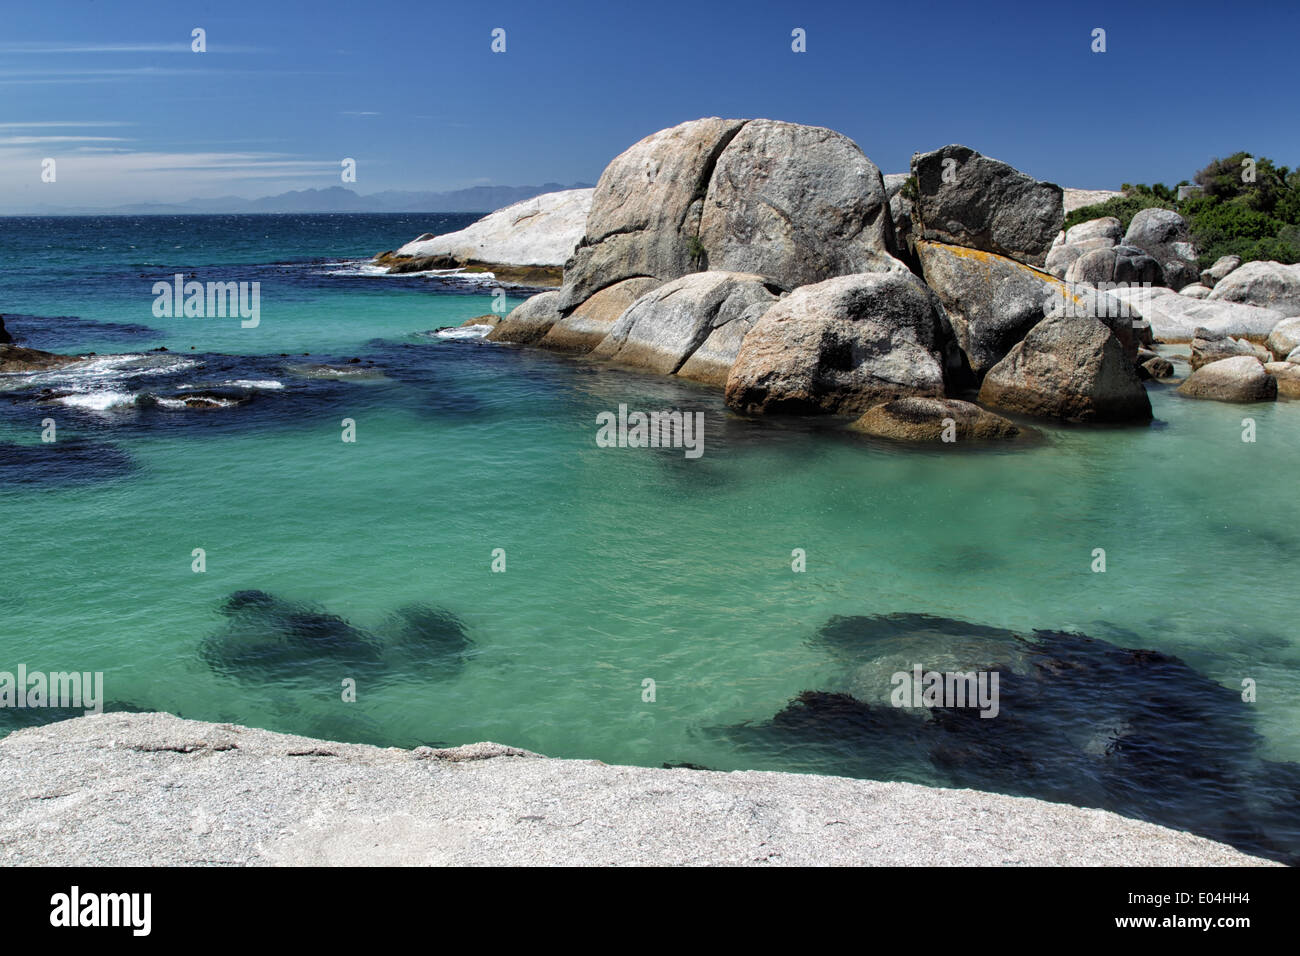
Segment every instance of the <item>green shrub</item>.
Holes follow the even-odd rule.
[[[1203,191],[1178,203],[1177,188],[1159,184],[1123,184],[1123,196],[1076,210],[1065,218],[1065,228],[1099,217],[1116,216],[1126,231],[1135,213],[1150,207],[1177,210],[1188,222],[1204,269],[1223,255],[1240,255],[1243,261],[1274,260],[1286,263],[1300,262],[1300,170],[1292,171],[1267,158],[1241,151],[1222,159],[1216,157],[1193,178]],[[1243,172],[1251,167],[1247,160],[1254,159],[1254,181],[1243,180]]]
[[[1176,209],[1175,202],[1148,195],[1126,195],[1109,199],[1101,203],[1079,208],[1070,213],[1065,219],[1064,228],[1068,229],[1077,224],[1098,218],[1113,216],[1120,220],[1122,230],[1126,231],[1132,219],[1139,211],[1149,208]]]

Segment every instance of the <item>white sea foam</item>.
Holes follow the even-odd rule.
[[[322,271],[316,273],[317,275],[338,276],[379,276],[388,274],[386,266],[377,265],[370,260],[355,260],[322,264]]]
[[[106,411],[113,408],[134,405],[137,397],[135,393],[111,391],[96,391],[65,396],[56,399],[62,404],[75,408],[92,411]]]
[[[236,400],[224,399],[213,396],[191,396],[179,398],[156,397],[156,403],[163,408],[177,410],[183,410],[191,407],[187,402],[194,401],[199,401],[203,404],[223,408],[232,407],[238,404]]]
[[[439,330],[434,334],[439,338],[453,340],[463,340],[483,338],[491,332],[494,326],[486,324],[473,325]]]
[[[273,390],[279,390],[284,388],[283,383],[275,380],[245,380],[241,379],[222,383],[223,386],[239,387],[256,389]]]

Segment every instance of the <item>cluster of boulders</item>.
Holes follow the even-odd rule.
[[[1154,340],[1189,341],[1198,330],[1264,341],[1288,315],[1300,315],[1300,269],[1257,262],[1234,269],[1222,261],[1202,275],[1185,221],[1173,211],[1146,209],[1123,231],[1116,219],[1098,219],[1063,231],[1063,190],[958,144],[913,156],[910,174],[885,177],[852,141],[831,130],[775,121],[706,118],[656,132],[615,158],[600,176],[577,248],[565,265],[561,288],[532,296],[486,335],[492,341],[536,345],[723,387],[728,405],[741,412],[852,415],[864,430],[899,437],[932,433],[918,418],[949,422],[967,435],[1010,437],[1025,431],[962,398],[1005,412],[1065,421],[1147,421],[1152,414],[1143,379],[1168,376],[1173,366],[1145,348]],[[1221,360],[1251,359],[1271,381],[1279,374],[1233,347]],[[1205,296],[1174,292],[1204,282]]]

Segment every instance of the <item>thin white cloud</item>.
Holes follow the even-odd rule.
[[[349,116],[377,116],[382,115],[380,112],[368,111],[343,111],[338,115]]]
[[[132,126],[137,124],[114,121],[34,121],[32,122],[0,122],[0,129],[27,129],[50,128],[93,128]]]
[[[77,54],[100,53],[192,53],[191,41],[160,43],[78,43],[74,41],[41,41],[0,43],[0,54]],[[248,53],[258,53],[269,52],[264,48],[221,44],[218,38],[213,40],[207,52]]]
[[[0,137],[0,145],[37,145],[53,143],[82,142],[129,142],[134,140],[120,137],[78,136],[11,136],[7,137]]]

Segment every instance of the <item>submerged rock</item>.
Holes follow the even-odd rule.
[[[0,487],[19,484],[77,485],[111,480],[131,472],[135,466],[131,456],[114,444],[79,438],[61,438],[57,441],[23,444],[0,441]]]
[[[743,747],[795,757],[806,770],[997,791],[1103,809],[1201,834],[1283,862],[1300,862],[1300,831],[1292,809],[1300,798],[1300,766],[1260,761],[1253,714],[1238,692],[1209,679],[1176,658],[1155,651],[1122,647],[1081,634],[1040,630],[1025,638],[1011,631],[928,615],[896,615],[833,618],[814,637],[812,645],[826,649],[843,670],[839,688],[804,692],[768,722],[730,727],[724,735]],[[910,685],[914,665],[942,674],[984,673],[998,676],[996,717],[981,718],[981,708],[941,699],[936,706],[894,706],[900,672]]]
[[[234,592],[219,609],[228,625],[202,642],[200,654],[214,671],[237,679],[268,683],[316,683],[363,675],[373,679],[415,679],[447,677],[461,668],[470,643],[462,623],[448,611],[419,604],[398,610],[375,632],[355,627],[346,620],[308,604],[284,600],[259,589]]]

